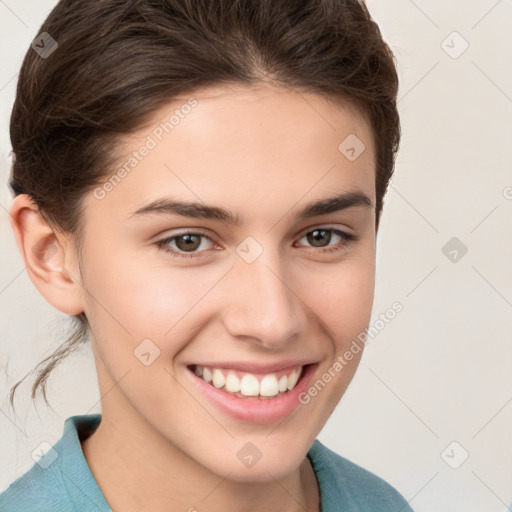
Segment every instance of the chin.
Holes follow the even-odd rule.
[[[235,455],[227,457],[224,450],[224,462],[219,466],[218,461],[211,460],[215,467],[210,466],[211,470],[223,477],[228,475],[229,480],[241,482],[266,483],[284,478],[298,469],[306,456],[309,446],[306,439],[300,440],[291,438],[289,444],[280,435],[275,434],[275,439],[271,443],[262,436],[260,441],[255,438],[253,442],[235,438],[231,442],[235,446],[227,451]],[[223,456],[220,452],[219,457]]]

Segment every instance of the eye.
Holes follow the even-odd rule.
[[[184,232],[161,240],[155,243],[158,247],[176,257],[193,257],[197,256],[197,253],[203,252],[215,244],[206,234],[194,232]],[[207,241],[206,244],[202,242]],[[197,250],[201,248],[203,250]]]
[[[306,239],[308,244],[311,244],[312,247],[321,249],[321,252],[330,252],[345,249],[350,243],[359,240],[356,235],[332,228],[321,227],[308,232],[300,240]],[[338,243],[331,244],[329,243],[333,241]]]
[[[157,247],[177,258],[187,258],[200,257],[201,254],[212,248],[216,244],[206,234],[199,232],[184,232],[160,240],[155,243]],[[314,249],[319,249],[318,252],[325,253],[344,250],[350,243],[359,240],[356,235],[332,228],[322,227],[307,232],[300,240],[306,239],[308,244]]]

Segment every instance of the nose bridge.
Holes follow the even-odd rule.
[[[292,283],[287,283],[286,279],[289,274],[285,270],[277,249],[272,251],[265,249],[255,261],[249,263],[241,257],[236,257],[234,267],[230,275],[230,286],[227,312],[224,318],[226,327],[232,336],[241,336],[254,338],[262,344],[271,347],[278,347],[286,343],[303,328],[305,319],[303,308],[304,306],[294,293]]]

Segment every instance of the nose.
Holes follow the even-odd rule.
[[[294,290],[290,272],[283,269],[278,256],[272,258],[266,250],[262,256],[252,263],[247,263],[241,259],[235,262],[235,266],[228,276],[228,280],[225,282],[227,299],[223,316],[225,327],[232,336],[244,339],[272,349],[279,349],[291,342],[304,330],[307,322],[306,305]]]

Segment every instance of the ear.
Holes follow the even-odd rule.
[[[83,307],[81,278],[76,251],[71,236],[62,233],[53,229],[41,215],[37,206],[28,194],[21,194],[16,196],[10,210],[10,221],[18,247],[23,258],[28,273],[33,283],[48,303],[60,311],[70,315],[75,315],[84,311]]]

